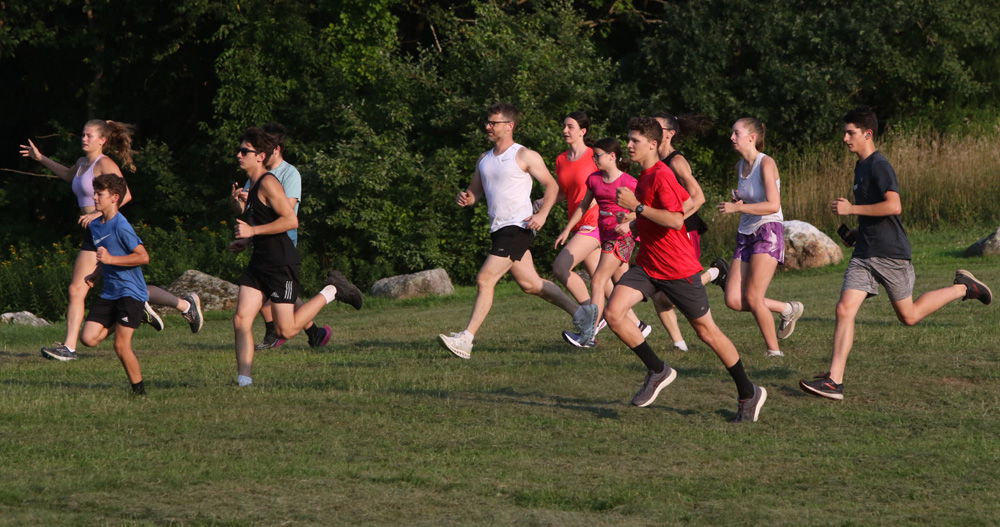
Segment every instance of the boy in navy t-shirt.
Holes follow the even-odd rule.
[[[148,254],[130,223],[118,211],[120,200],[126,193],[125,180],[114,175],[102,175],[94,179],[94,199],[96,208],[103,216],[89,225],[97,253],[98,266],[94,273],[86,277],[86,282],[92,287],[96,279],[103,274],[103,289],[99,298],[92,304],[80,338],[86,346],[93,347],[103,341],[110,333],[114,332],[114,347],[130,381],[133,395],[146,395],[139,364],[131,345],[133,332],[140,325],[144,304],[148,299],[147,287],[140,266],[149,263]]]

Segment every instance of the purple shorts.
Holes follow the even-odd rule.
[[[782,264],[784,260],[784,247],[783,227],[781,222],[769,222],[760,226],[754,233],[749,235],[738,233],[737,238],[737,247],[732,259],[749,262],[753,254],[767,254]]]

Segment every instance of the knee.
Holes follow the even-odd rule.
[[[567,256],[567,253],[563,252],[554,260],[552,267],[553,274],[560,282],[565,284],[568,280],[572,271],[573,259],[571,255]]]
[[[910,314],[906,313],[897,313],[897,317],[904,325],[908,326],[912,326],[918,323],[921,319]]]
[[[84,333],[80,335],[80,342],[88,347],[93,347],[98,345],[102,341],[95,335]]]
[[[80,282],[74,281],[70,283],[68,290],[69,296],[74,299],[81,298],[85,297],[89,290],[90,289],[85,282],[81,280]]]
[[[233,323],[234,329],[239,330],[249,330],[252,328],[253,318],[252,316],[246,316],[237,311],[234,315],[233,319]]]
[[[275,329],[276,334],[281,338],[287,340],[291,339],[297,335],[300,331],[292,328],[280,326],[276,324]]]
[[[743,304],[742,299],[739,295],[735,295],[725,294],[725,302],[728,308],[735,311],[743,311]]]
[[[626,322],[626,314],[627,310],[623,309],[620,306],[613,304],[607,306],[603,314],[604,319],[610,327],[614,330]]]
[[[542,293],[544,286],[544,282],[541,280],[537,280],[535,281],[519,281],[517,282],[522,291],[529,294],[534,295],[538,295]]]

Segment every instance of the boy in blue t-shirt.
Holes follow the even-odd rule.
[[[93,287],[94,281],[103,274],[103,289],[101,295],[91,306],[82,331],[81,340],[84,345],[91,347],[98,345],[111,333],[115,332],[114,347],[130,381],[133,395],[146,395],[138,361],[132,349],[132,338],[134,330],[140,325],[144,303],[149,300],[145,281],[140,266],[149,263],[149,256],[140,239],[126,218],[118,212],[120,198],[126,194],[125,179],[112,175],[101,175],[93,181],[95,209],[102,213],[102,218],[91,222],[90,229],[97,252],[98,266],[94,273],[86,277],[87,284]]]

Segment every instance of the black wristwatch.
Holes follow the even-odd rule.
[[[643,212],[644,208],[645,208],[643,204],[640,204],[636,206],[635,211],[637,218]]]

